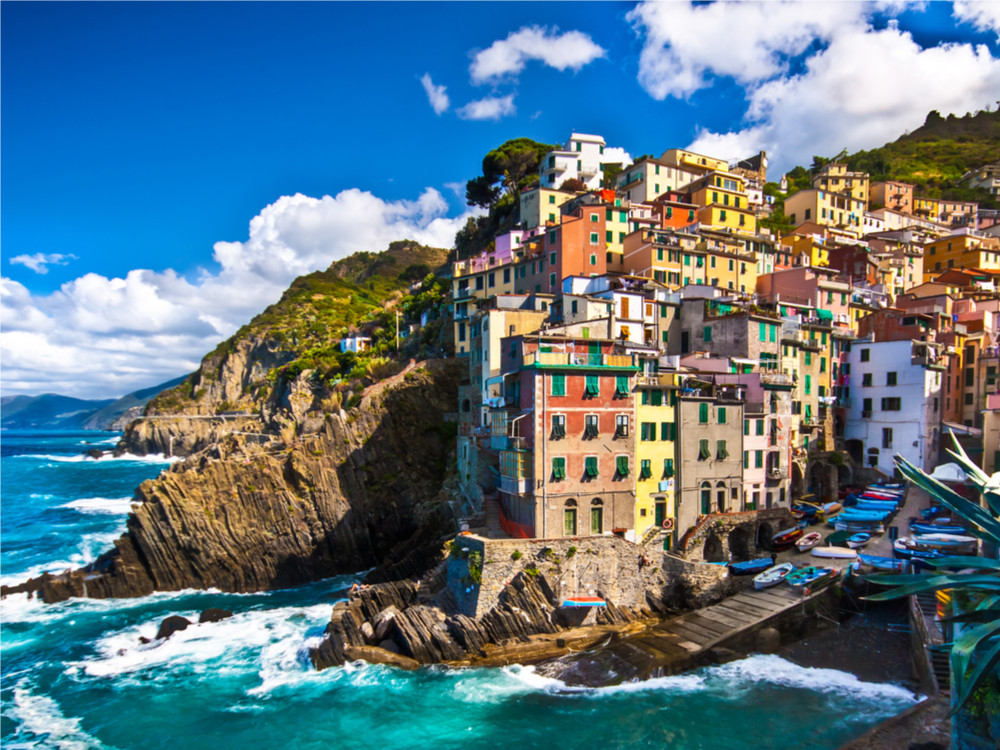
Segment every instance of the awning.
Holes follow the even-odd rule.
[[[816,312],[817,318],[821,320],[833,320],[833,314],[831,311],[823,309],[817,309]]]

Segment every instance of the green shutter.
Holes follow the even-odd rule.
[[[654,406],[662,406],[662,391],[658,390],[653,390],[651,393],[651,404]]]
[[[755,453],[755,460],[754,462],[755,468],[763,468],[763,451],[757,450]]]
[[[664,461],[664,478],[670,478],[674,476],[674,462],[672,458],[665,458]]]
[[[805,389],[804,391],[806,395],[811,394],[811,377],[808,373],[805,377]]]
[[[705,326],[703,330],[703,339],[705,343],[710,343],[712,340],[712,326]]]
[[[707,403],[701,403],[699,406],[699,423],[708,424],[709,408]]]
[[[641,468],[639,478],[643,480],[652,478],[651,467],[651,460],[641,460]]]
[[[767,324],[762,322],[759,325],[759,338],[760,342],[766,342],[767,338]]]
[[[598,477],[598,461],[597,457],[589,456],[585,458],[585,475],[588,477]]]
[[[744,454],[743,459],[743,463],[744,469],[748,469],[749,467],[749,451],[744,450]]]
[[[669,429],[671,423],[665,422],[660,422],[660,439],[664,441],[670,440],[670,434]]]
[[[699,439],[699,459],[704,460],[709,459],[711,456],[709,448],[709,439]]]
[[[565,374],[552,374],[551,393],[552,396],[566,396],[566,378]]]
[[[553,479],[558,480],[566,479],[566,461],[565,457],[557,457],[552,459],[552,471]]]
[[[726,447],[726,440],[718,440],[717,443],[717,459],[724,459],[728,458],[728,453]]]
[[[629,377],[620,375],[616,377],[616,387],[615,396],[620,397],[627,397],[630,391],[629,382]]]
[[[756,421],[756,435],[763,436],[765,433],[764,427],[765,427],[763,418]]]
[[[749,427],[750,423],[750,420],[745,419],[744,422],[744,435],[749,435],[750,431]]]
[[[726,411],[725,407],[718,407],[717,411],[718,419],[718,424],[726,424]]]
[[[616,460],[616,469],[618,474],[622,476],[628,476],[629,472],[629,460],[627,456],[618,456]]]
[[[585,391],[585,395],[593,397],[599,395],[599,376],[593,375],[586,375]]]

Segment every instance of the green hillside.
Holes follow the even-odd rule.
[[[438,275],[447,269],[450,251],[400,240],[381,253],[361,252],[334,263],[327,269],[294,279],[279,301],[265,309],[204,358],[198,371],[179,386],[158,396],[150,405],[150,412],[174,412],[203,397],[229,355],[243,342],[262,344],[273,354],[274,365],[244,393],[254,403],[268,397],[274,387],[306,370],[314,370],[316,384],[332,388],[342,383],[363,384],[392,369],[391,360],[397,358],[395,334],[397,309],[400,313],[399,326],[405,337],[409,324],[418,322],[424,310],[436,310],[449,293],[448,283]],[[403,339],[398,359],[440,353],[450,329],[437,320],[413,340]],[[372,337],[371,351],[359,355],[339,350],[339,339],[353,334]],[[220,403],[217,410],[231,409],[236,404]]]

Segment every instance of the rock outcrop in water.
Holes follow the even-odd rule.
[[[134,500],[143,503],[128,517],[128,529],[111,550],[83,569],[42,576],[1,593],[31,592],[50,602],[73,597],[135,597],[158,591],[215,588],[231,593],[284,588],[381,564],[372,577],[381,580],[424,571],[455,527],[443,489],[456,426],[445,418],[454,407],[464,362],[433,359],[370,389],[357,408],[327,414],[308,436],[271,438],[262,444],[251,436],[231,435],[138,487]]]

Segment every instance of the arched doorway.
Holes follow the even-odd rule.
[[[756,547],[760,550],[771,549],[771,540],[775,532],[771,524],[765,522],[758,525],[756,536]]]
[[[703,549],[703,557],[706,562],[721,562],[725,561],[722,542],[713,532],[705,541]]]
[[[732,559],[738,561],[749,560],[751,556],[751,532],[749,527],[742,525],[734,529],[729,535],[728,540],[730,552]]]
[[[845,447],[849,455],[856,465],[863,465],[864,451],[864,446],[863,441],[856,439],[850,439],[845,441]]]
[[[701,485],[701,491],[700,495],[701,505],[701,515],[707,515],[711,513],[711,483],[705,480]]]
[[[724,482],[720,481],[716,485],[717,509],[718,513],[724,513],[726,510],[726,486]]]
[[[564,536],[577,536],[577,504],[575,499],[569,499],[565,502],[563,516],[564,514]]]
[[[596,535],[603,533],[603,501],[599,498],[593,498],[591,502],[590,517],[590,533]]]

